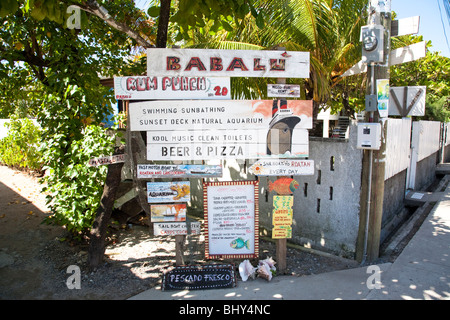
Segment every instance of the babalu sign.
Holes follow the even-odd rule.
[[[219,78],[195,77],[166,76],[162,77],[152,76],[136,76],[132,77],[115,77],[114,82],[115,98],[125,100],[134,100],[159,99],[163,100],[174,99],[231,99],[230,92],[230,77],[223,77]]]
[[[153,48],[147,50],[147,74],[158,76],[194,76],[217,77],[263,77],[286,78],[309,78],[310,68],[310,52],[288,51],[244,50],[195,49],[179,49]]]

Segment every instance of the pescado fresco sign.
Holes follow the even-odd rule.
[[[147,74],[159,76],[194,76],[217,77],[261,77],[284,78],[309,78],[310,68],[310,56],[309,52],[292,51],[244,50],[197,49],[180,49],[158,48],[147,49]]]
[[[114,77],[114,90],[116,99],[127,100],[134,100],[159,99],[163,100],[184,99],[231,99],[230,90],[230,77],[186,77],[174,76],[170,77],[166,76],[162,77],[154,76],[135,76],[131,77]]]

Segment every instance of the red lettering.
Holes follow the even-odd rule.
[[[221,71],[223,70],[222,59],[217,57],[211,57],[210,60],[210,71]]]
[[[205,71],[206,69],[204,65],[200,59],[201,58],[196,57],[192,57],[189,62],[185,69],[185,71],[190,71],[193,67],[197,67],[198,71]]]
[[[162,80],[162,89],[164,92],[167,88],[168,87],[172,85],[172,83],[169,77],[164,77]]]
[[[131,78],[127,78],[127,84],[126,82],[127,89],[128,91],[132,90],[136,90],[135,85],[135,79],[130,77]]]
[[[285,59],[270,59],[270,70],[273,71],[285,71]]]
[[[242,59],[243,58],[236,58],[235,56],[226,70],[227,71],[234,71],[235,68],[239,68],[243,71],[248,71],[248,69],[245,65]]]
[[[262,59],[259,58],[255,58],[254,61],[254,71],[262,71],[266,70],[266,67],[265,66],[260,64],[260,60]]]
[[[143,78],[137,78],[136,81],[136,85],[137,91],[145,91],[146,89],[145,83]]]
[[[179,70],[181,67],[180,63],[179,65],[180,59],[179,57],[169,57],[171,56],[167,57],[167,63],[166,70]]]

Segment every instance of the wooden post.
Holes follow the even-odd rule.
[[[287,247],[287,239],[285,238],[283,239],[277,239],[276,242],[276,247],[277,269],[277,273],[281,274],[285,274],[286,273],[287,265],[286,259]],[[286,79],[284,78],[277,78],[277,84],[286,84]],[[279,47],[278,50],[283,51],[285,51],[285,47]],[[276,178],[283,178],[280,176]]]
[[[184,253],[183,255],[184,249],[185,239],[186,239],[184,235],[176,235],[175,238],[176,249],[175,247],[176,255],[176,266],[181,266],[185,264],[184,259]]]
[[[381,226],[383,213],[384,191],[384,184],[386,152],[386,121],[383,121],[377,111],[373,112],[366,112],[366,122],[378,122],[382,124],[382,129],[381,146],[379,150],[365,150],[363,156],[363,162],[361,208],[361,214],[359,236],[363,241],[358,241],[357,248],[357,260],[363,262],[367,261],[372,262],[377,259],[379,255]],[[391,12],[384,12],[380,13],[377,9],[377,13],[369,13],[369,23],[375,21],[375,23],[383,26],[385,31],[384,38],[384,50],[385,64],[369,64],[368,69],[367,94],[376,94],[376,79],[389,79],[390,36],[391,24]]]

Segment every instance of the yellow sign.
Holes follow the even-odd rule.
[[[274,239],[278,239],[291,238],[292,236],[292,227],[290,226],[277,226],[272,229],[272,238]]]
[[[273,220],[272,222],[274,227],[272,230],[272,239],[292,238],[292,228],[291,226],[293,218],[293,196],[273,196]]]

